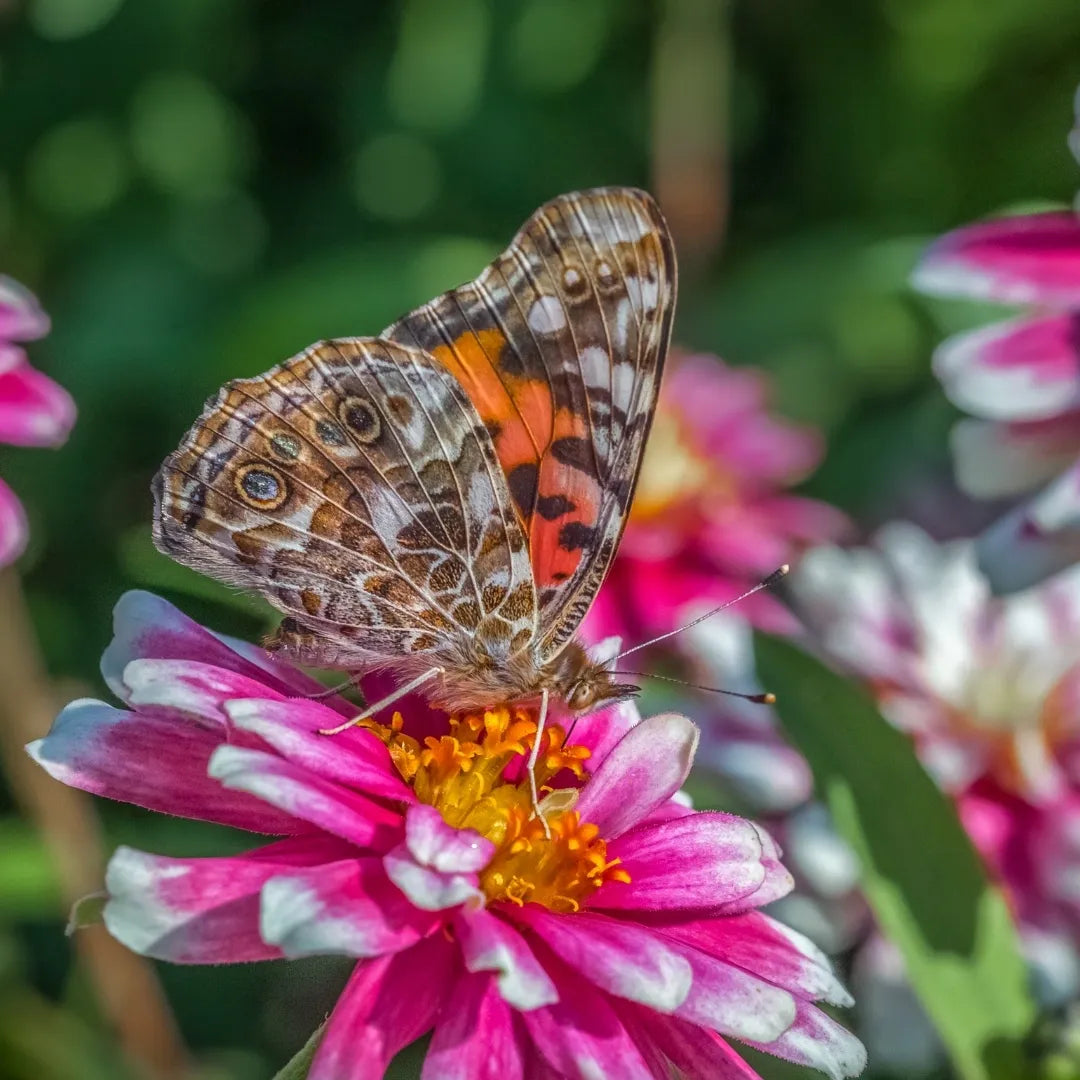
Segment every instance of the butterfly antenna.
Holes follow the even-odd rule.
[[[770,692],[752,694],[698,684],[671,677],[644,672],[624,671],[618,671],[611,674],[626,675],[659,680],[690,688],[737,698],[756,704],[773,705],[776,701],[775,695]]]
[[[613,663],[624,657],[674,636],[699,624],[755,594],[776,584],[790,571],[789,564],[784,564],[761,581],[735,598],[724,603],[682,626],[634,646],[614,656],[609,662]]]

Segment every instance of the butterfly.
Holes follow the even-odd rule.
[[[231,381],[212,400],[155,477],[154,539],[159,551],[228,585],[257,591],[286,616],[266,646],[306,665],[358,673],[387,668],[404,682],[397,693],[420,687],[433,705],[453,711],[540,698],[544,717],[551,696],[578,714],[634,692],[589,657],[576,635],[617,550],[632,498],[668,349],[676,292],[676,261],[671,237],[656,202],[645,192],[627,188],[602,188],[560,196],[539,208],[480,276],[401,317],[378,336],[322,341],[255,378]]]

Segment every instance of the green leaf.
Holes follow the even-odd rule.
[[[275,1075],[274,1080],[305,1080],[314,1058],[326,1026],[325,1022],[320,1025],[294,1057]]]
[[[922,768],[907,737],[889,725],[866,694],[789,643],[760,635],[755,645],[762,683],[777,694],[777,708],[786,733],[809,760],[819,794],[828,805],[837,829],[854,848],[862,865],[862,887],[883,931],[900,948],[913,987],[943,1039],[957,1073],[965,1080],[1016,1080],[1033,1075],[1022,1044],[1036,1017],[1017,936],[1004,898],[990,881],[949,800]]]

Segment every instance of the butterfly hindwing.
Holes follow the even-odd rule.
[[[672,242],[658,207],[648,194],[631,189],[609,187],[563,196],[538,209],[508,247],[477,279],[435,299],[394,323],[382,336],[427,351],[460,381],[489,431],[527,540],[540,611],[540,659],[551,658],[573,634],[591,603],[617,547],[633,493],[667,351],[676,289],[676,270]]]
[[[176,452],[166,460],[155,481],[155,540],[159,548],[183,563],[233,585],[256,589],[288,617],[276,642],[299,658],[318,665],[352,668],[393,657],[424,654],[457,664],[478,640],[496,662],[529,645],[536,633],[535,597],[524,534],[512,508],[487,430],[459,383],[423,351],[379,339],[348,339],[320,343],[259,377],[231,382],[213,399]]]

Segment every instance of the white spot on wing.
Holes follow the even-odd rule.
[[[533,304],[529,310],[527,318],[529,327],[534,333],[543,334],[555,333],[563,329],[566,325],[566,316],[562,303],[556,296],[541,296]]]

